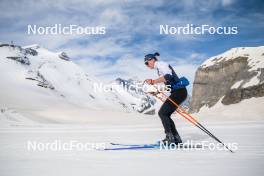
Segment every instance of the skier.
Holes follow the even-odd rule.
[[[154,54],[147,54],[144,59],[145,65],[151,69],[156,69],[159,77],[156,79],[149,79],[145,80],[145,82],[151,85],[157,84],[159,83],[163,83],[167,86],[170,86],[171,90],[170,95],[169,97],[179,105],[186,99],[187,95],[187,89],[185,88],[189,83],[187,80],[188,84],[182,83],[181,78],[179,78],[172,67],[167,63],[162,61],[158,61],[157,56],[160,56],[159,52]],[[175,106],[167,99],[163,104],[160,109],[158,113],[163,125],[166,136],[162,141],[165,144],[171,144],[173,143],[178,145],[178,144],[182,143],[181,137],[180,136],[171,117],[172,113],[178,108]],[[182,77],[185,79],[187,78]]]

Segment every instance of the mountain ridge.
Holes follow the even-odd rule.
[[[88,108],[95,109],[131,112],[137,112],[144,113],[149,107],[143,106],[145,102],[141,102],[142,97],[131,96],[135,99],[133,103],[126,101],[128,94],[122,94],[116,91],[104,92],[99,93],[95,91],[94,83],[98,83],[97,79],[87,74],[83,69],[73,62],[66,52],[52,52],[36,44],[22,47],[22,46],[6,44],[0,44],[0,60],[1,84],[3,90],[1,96],[2,101],[0,101],[1,105],[7,108],[14,106],[23,107],[26,104],[29,109],[31,105],[48,106],[49,102],[64,103],[69,103],[75,106],[79,106]],[[22,96],[17,90],[23,92],[25,96]],[[25,103],[23,106],[23,101],[27,101],[30,103]]]
[[[193,87],[191,107],[191,112],[197,112],[204,106],[213,107],[221,98],[221,103],[224,105],[239,103],[240,101],[254,97],[260,97],[264,96],[264,51],[264,46],[257,47],[245,47],[233,48],[221,54],[212,57],[208,59],[200,66],[196,72]]]

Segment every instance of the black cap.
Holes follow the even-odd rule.
[[[144,62],[148,61],[152,59],[153,59],[157,60],[156,56],[160,56],[161,55],[157,52],[153,54],[149,54],[145,55]]]

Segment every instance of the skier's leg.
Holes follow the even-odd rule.
[[[171,118],[170,117],[171,123],[171,130],[175,140],[175,143],[179,144],[177,143],[182,143],[182,140],[175,126],[175,124]]]
[[[170,95],[170,98],[174,101],[179,105],[185,100],[187,96],[187,92],[186,89],[180,89],[174,92]],[[177,107],[173,106],[175,107],[175,110],[170,112],[171,113],[169,117],[170,117],[169,120],[170,118],[171,131],[173,135],[175,138],[175,142],[178,143],[182,143],[181,137],[180,136],[177,130],[176,129],[174,121],[171,119],[171,115],[176,109],[177,111]]]
[[[170,118],[171,123],[170,121],[171,129],[171,131],[173,135],[178,135],[178,130],[177,132],[176,127],[174,121]]]
[[[171,110],[170,113],[168,117],[169,117],[170,125],[171,132],[175,139],[175,143],[182,143],[181,137],[180,136],[177,130],[174,122],[171,117],[171,116],[173,113],[177,108],[176,106],[173,110],[172,108],[172,112]]]
[[[171,104],[167,99],[161,107],[158,113],[159,116],[162,122],[164,129],[164,130],[166,134],[171,133],[172,133],[171,124],[171,119],[170,117],[171,113],[175,111],[176,107]]]

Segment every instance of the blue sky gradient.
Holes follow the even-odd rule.
[[[110,80],[120,76],[125,78],[134,77],[144,79],[155,75],[148,71],[143,64],[143,58],[145,54],[152,53],[157,51],[161,53],[161,59],[167,61],[173,65],[178,73],[186,76],[193,82],[195,70],[201,63],[210,57],[223,52],[234,47],[259,46],[264,44],[264,1],[260,0],[252,0],[248,1],[238,0],[181,0],[177,1],[171,0],[144,1],[134,0],[113,0],[107,1],[101,0],[95,1],[73,0],[65,1],[61,0],[55,1],[51,1],[1,0],[0,5],[0,42],[4,43],[12,41],[20,45],[29,45],[35,43],[54,51],[66,51],[71,58],[82,66],[88,72],[106,80]],[[106,35],[67,36],[61,35],[56,36],[48,35],[27,35],[27,25],[32,25],[51,26],[57,24],[68,25],[72,24],[84,26],[106,26]],[[205,24],[212,26],[237,26],[240,33],[235,35],[159,35],[159,26],[160,24],[175,26],[184,26],[188,24],[200,25]]]

